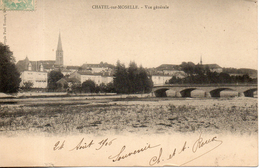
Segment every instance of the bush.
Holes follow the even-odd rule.
[[[21,88],[21,89],[26,91],[30,91],[33,86],[33,83],[29,81],[25,82],[24,82]]]
[[[96,85],[94,81],[90,80],[86,80],[86,81],[82,83],[82,91],[86,93],[94,93],[96,90]]]

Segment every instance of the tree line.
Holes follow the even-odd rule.
[[[81,92],[110,92],[123,94],[144,93],[148,93],[152,90],[153,84],[151,77],[143,67],[141,66],[138,67],[135,62],[130,62],[128,67],[118,61],[116,65],[115,70],[113,82],[107,84],[101,83],[103,84],[98,85],[93,81],[88,80],[80,84],[75,84],[71,87],[76,91]],[[223,69],[226,71],[219,73],[211,71],[209,67],[198,64],[196,65],[191,62],[184,62],[180,65],[180,69],[184,71],[188,75],[184,78],[179,78],[174,76],[170,79],[168,83],[175,84],[173,83],[182,84],[200,84],[223,83],[257,83],[257,79],[253,79],[247,74],[242,75],[238,76],[230,76],[227,72],[237,72],[233,69]],[[21,80],[20,75],[15,65],[15,59],[9,47],[1,43],[0,44],[0,92],[7,93],[17,93],[20,88],[20,84]],[[53,71],[48,74],[48,91],[56,91],[60,87],[56,82],[65,76],[59,71]],[[31,83],[25,82],[22,88],[26,89],[30,89],[33,85]],[[240,72],[253,72],[248,69],[244,69]]]
[[[110,83],[106,84],[102,83],[99,85],[96,84],[95,81],[91,80],[87,80],[82,83],[83,84],[77,83],[72,83],[72,85],[70,87],[67,82],[65,85],[60,85],[62,84],[57,83],[60,79],[64,78],[68,78],[68,76],[64,76],[60,71],[51,71],[48,75],[48,84],[47,88],[49,92],[60,91],[65,91],[77,93],[100,93],[98,92],[106,93],[110,93],[115,92],[113,83]]]
[[[65,90],[67,88],[71,90],[71,92],[90,93],[100,93],[98,92],[125,94],[143,93],[147,93],[151,92],[153,85],[151,78],[148,74],[146,70],[141,66],[138,67],[135,62],[130,62],[129,67],[126,67],[118,61],[116,66],[115,68],[115,72],[113,76],[113,82],[106,84],[102,83],[98,86],[94,81],[90,80],[85,80],[82,84],[78,84],[74,83],[71,87],[67,86],[65,86]],[[56,82],[58,81],[62,78],[64,77],[62,73],[58,71],[51,71],[48,76],[48,91],[56,91],[60,89],[62,87]]]
[[[248,83],[255,84],[257,83],[257,79],[253,79],[247,74],[245,74],[237,76],[231,76],[227,73],[223,72],[219,73],[215,71],[210,70],[209,66],[204,66],[200,64],[195,65],[195,64],[191,62],[185,63],[187,62],[184,62],[180,65],[181,69],[188,75],[184,78],[179,78],[175,76],[174,76],[170,79],[168,83],[171,84],[209,84],[228,83]]]
[[[146,70],[141,66],[138,67],[136,63],[134,62],[130,62],[129,67],[124,67],[126,66],[118,61],[117,62],[117,66],[116,64],[114,78],[113,82],[116,93],[126,94],[141,93],[147,93],[151,92],[153,86],[153,82],[152,81],[151,76],[149,76]]]

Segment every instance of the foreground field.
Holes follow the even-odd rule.
[[[19,134],[40,134],[55,135],[59,134],[68,135],[81,133],[99,135],[112,134],[110,133],[123,135],[128,133],[155,134],[180,132],[185,133],[198,131],[220,133],[226,132],[242,134],[253,134],[258,132],[258,116],[257,112],[258,106],[256,98],[248,98],[243,97],[239,98],[202,99],[197,98],[191,99],[126,99],[110,100],[102,101],[94,100],[87,103],[83,103],[77,104],[77,101],[69,104],[46,104],[8,105],[0,106],[0,135],[4,135],[13,136]]]

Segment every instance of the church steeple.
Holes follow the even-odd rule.
[[[59,32],[59,36],[58,43],[57,50],[62,51],[63,51],[62,48],[61,36]]]
[[[63,52],[62,47],[61,36],[59,32],[59,36],[58,43],[56,53],[56,65],[60,66],[59,67],[63,66]]]
[[[202,56],[200,56],[200,65],[202,65]]]

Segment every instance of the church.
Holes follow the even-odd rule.
[[[46,60],[34,61],[30,61],[27,56],[24,60],[21,60],[17,62],[16,66],[18,70],[21,74],[21,81],[20,86],[22,87],[27,82],[29,82],[33,84],[32,88],[47,88],[48,80],[48,72],[52,71],[53,70],[60,70],[64,68],[63,52],[61,39],[61,35],[59,33],[58,43],[56,53],[56,60]]]
[[[101,62],[100,64],[84,64],[81,66],[64,66],[64,58],[62,46],[61,36],[59,33],[58,43],[56,53],[56,60],[50,60],[30,61],[27,55],[24,60],[20,60],[16,65],[17,69],[21,74],[21,81],[20,85],[21,87],[25,86],[25,82],[29,82],[33,84],[32,88],[43,88],[41,89],[47,88],[48,84],[48,73],[54,70],[59,71],[66,77],[63,78],[67,80],[73,78],[77,79],[80,83],[82,83],[87,80],[93,80],[97,84],[105,83],[105,84],[109,83],[113,81],[113,74],[112,69],[114,69],[113,65]]]

